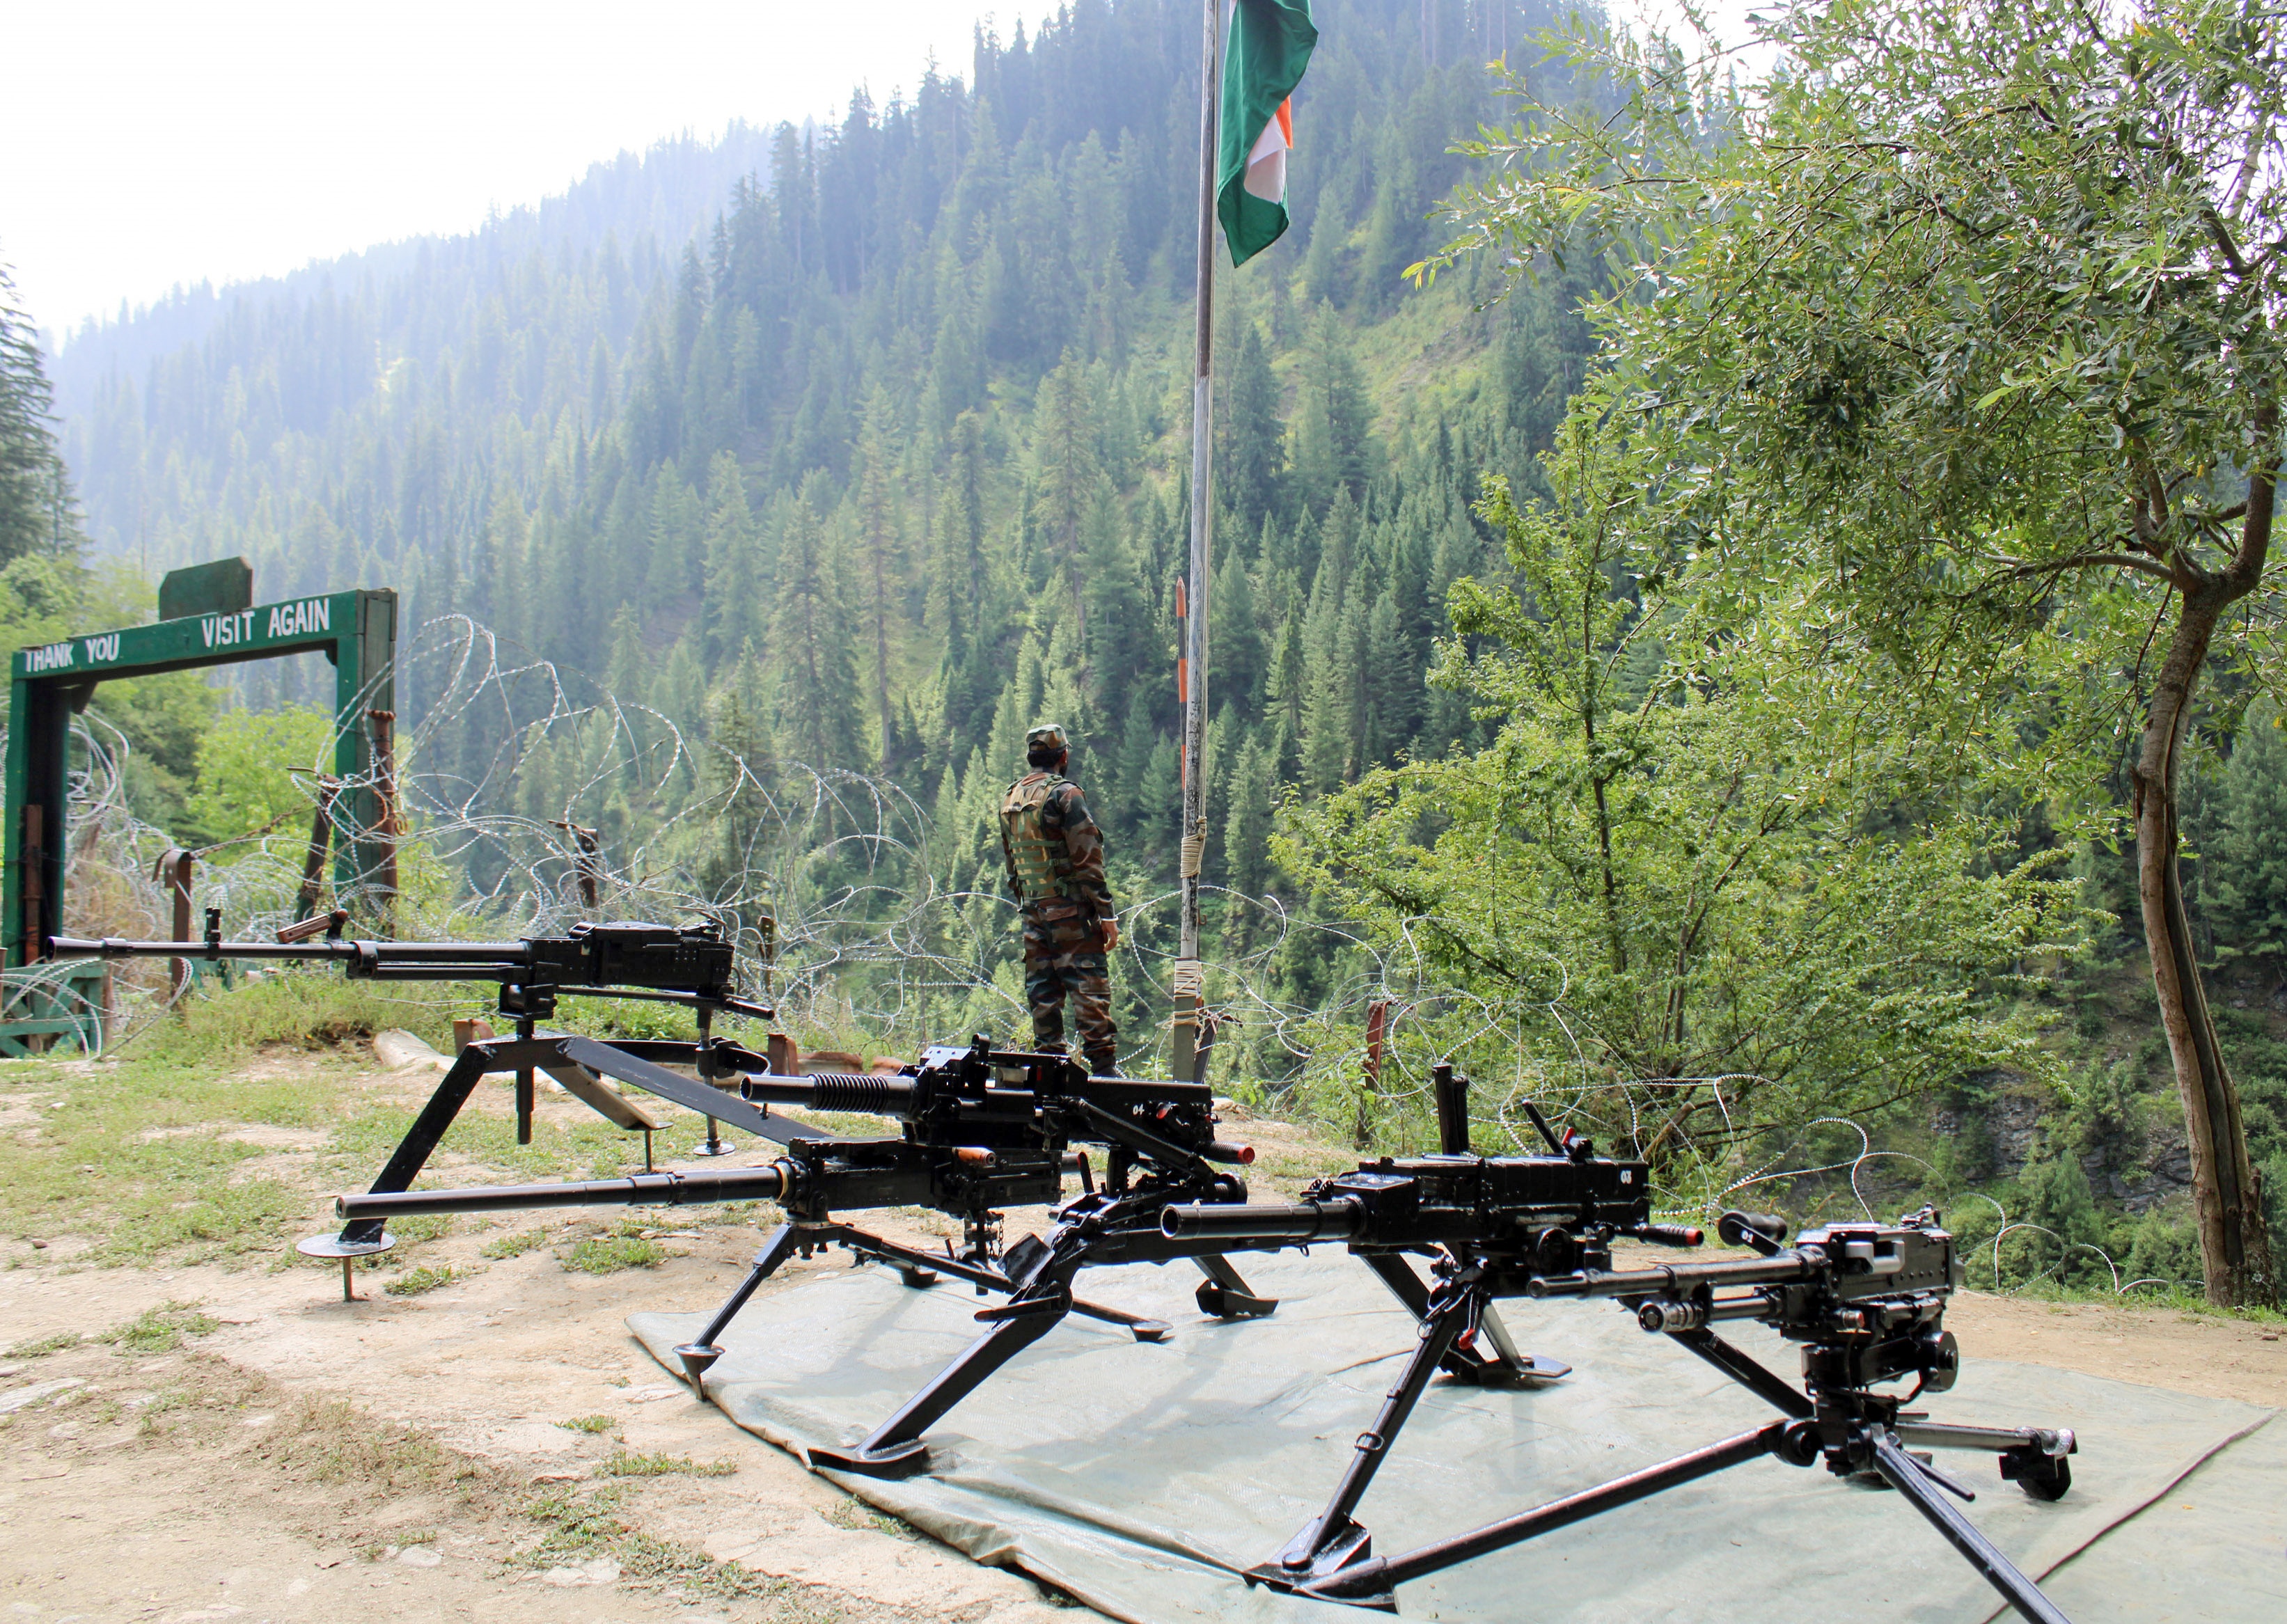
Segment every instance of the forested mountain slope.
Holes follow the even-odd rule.
[[[1083,0],[1033,38],[980,39],[969,75],[930,75],[909,103],[852,101],[837,128],[773,133],[760,172],[725,188],[712,224],[661,259],[641,230],[671,218],[668,194],[723,157],[679,149],[606,171],[572,199],[453,241],[380,250],[364,265],[159,310],[75,340],[58,373],[97,545],[168,565],[237,551],[254,559],[263,596],[361,583],[400,586],[414,625],[455,611],[702,734],[729,688],[784,757],[886,772],[926,802],[1007,769],[1015,730],[1044,706],[1076,726],[1088,779],[1128,863],[1163,869],[1174,838],[1173,590],[1183,551],[1197,43],[1193,8],[1167,0]],[[1438,753],[1472,733],[1466,710],[1422,683],[1450,581],[1487,566],[1485,535],[1466,511],[1484,470],[1528,477],[1587,348],[1561,285],[1473,315],[1466,287],[1417,296],[1398,274],[1435,241],[1426,214],[1460,173],[1445,147],[1498,110],[1483,61],[1544,19],[1531,6],[1322,0],[1323,45],[1300,97],[1291,238],[1222,284],[1215,675],[1219,877],[1258,890],[1275,784],[1321,790],[1403,751]]]

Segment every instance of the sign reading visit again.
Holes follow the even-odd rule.
[[[16,653],[12,677],[83,676],[97,681],[123,666],[134,666],[138,672],[216,663],[216,656],[251,658],[332,647],[342,629],[355,627],[360,593],[349,592],[291,600],[145,626],[84,635]]]
[[[393,891],[392,860],[373,757],[377,717],[393,717],[397,598],[390,590],[355,590],[252,605],[251,573],[242,559],[232,558],[172,573],[162,586],[161,604],[178,614],[154,624],[85,633],[12,653],[5,762],[4,846],[0,846],[0,962],[12,968],[37,961],[49,937],[60,932],[72,776],[71,717],[92,701],[106,680],[318,652],[334,665],[335,748],[332,775],[342,788],[328,804],[336,828],[336,895],[346,907],[362,896]]]

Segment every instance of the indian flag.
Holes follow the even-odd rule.
[[[1290,96],[1306,69],[1318,37],[1308,0],[1234,0],[1224,53],[1220,115],[1217,210],[1235,265],[1241,265],[1282,236],[1290,224],[1286,204],[1286,160],[1293,145]]]

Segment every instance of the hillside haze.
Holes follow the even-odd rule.
[[[1171,875],[1177,780],[1173,598],[1184,546],[1198,91],[1196,8],[1167,0],[1083,0],[1034,37],[980,38],[967,75],[930,75],[911,99],[878,107],[854,94],[839,125],[674,145],[599,169],[569,195],[452,240],[404,242],[256,287],[189,295],[75,338],[56,365],[69,453],[97,547],[164,566],[242,552],[265,598],[370,584],[405,591],[408,629],[457,614],[704,739],[734,732],[744,751],[889,776],[938,814],[954,884],[994,879],[990,804],[1036,714],[1064,719],[1131,897]],[[1427,214],[1461,173],[1447,146],[1500,112],[1484,60],[1552,20],[1536,5],[1318,0],[1323,44],[1297,100],[1293,233],[1257,262],[1219,276],[1212,877],[1254,893],[1274,883],[1266,843],[1279,784],[1318,794],[1402,753],[1436,754],[1478,736],[1463,701],[1424,684],[1451,581],[1500,565],[1468,505],[1487,470],[1527,480],[1588,348],[1561,283],[1473,314],[1468,285],[1415,294],[1399,273],[1440,239]],[[520,811],[640,834],[645,807],[535,756],[513,774]],[[491,762],[513,726],[470,713],[431,755]],[[297,693],[301,677],[250,667],[249,697]]]

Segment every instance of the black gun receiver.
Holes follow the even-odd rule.
[[[1405,1159],[1386,1157],[1314,1183],[1296,1204],[1170,1208],[1164,1220],[1170,1237],[1239,1236],[1349,1242],[1355,1251],[1411,1251],[1465,1245],[1508,1268],[1571,1269],[1591,1261],[1610,1262],[1610,1241],[1617,1235],[1652,1235],[1646,1164],[1598,1158],[1439,1155]]]
[[[1935,1422],[1903,1408],[1922,1392],[1950,1390],[1959,1373],[1959,1351],[1943,1324],[1944,1303],[1962,1279],[1959,1256],[1932,1208],[1888,1224],[1843,1221],[1805,1231],[1787,1246],[1779,1218],[1729,1211],[1717,1225],[1721,1239],[1760,1256],[1615,1271],[1595,1265],[1530,1280],[1526,1293],[1534,1298],[1611,1297],[1631,1309],[1644,1330],[1665,1334],[1779,1409],[1784,1419],[1500,1521],[1386,1558],[1373,1557],[1361,1529],[1346,1542],[1297,1543],[1249,1576],[1308,1596],[1394,1611],[1396,1586],[1735,1465],[1769,1455],[1800,1467],[1824,1462],[1833,1474],[1886,1481],[1929,1521],[2022,1615],[2038,1624],[2068,1624],[2061,1612],[1946,1497],[1974,1499],[1973,1493],[1911,1451],[1936,1448],[1989,1450],[1998,1454],[2001,1476],[2042,1501],[2067,1493],[2076,1441],[2069,1430],[1966,1427]],[[1712,1325],[1737,1319],[1759,1321],[1802,1348],[1803,1388],[1799,1390],[1715,1334]],[[1896,1380],[1914,1383],[1904,1393],[1873,1390]]]

